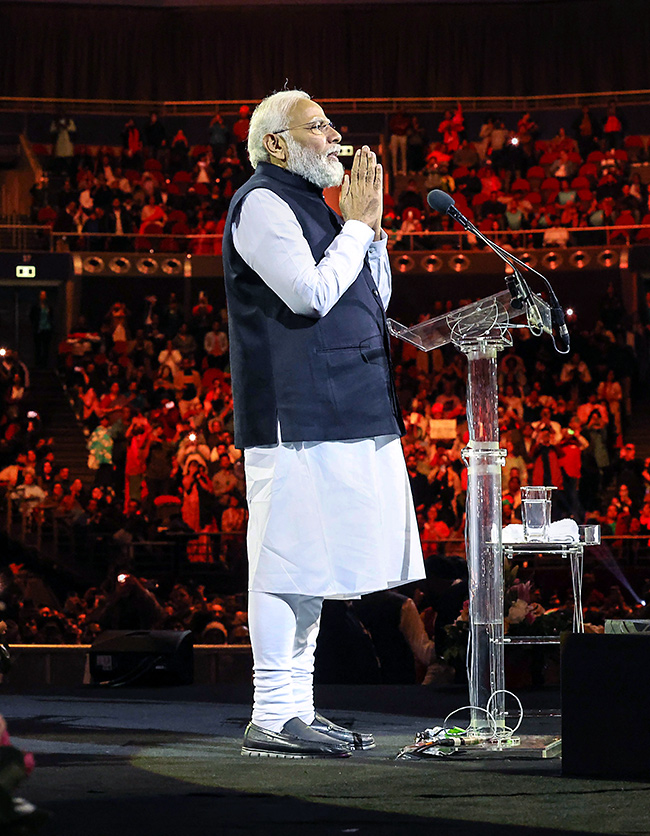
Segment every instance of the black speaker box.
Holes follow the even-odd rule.
[[[648,721],[650,705],[650,634],[626,635],[570,634],[563,647],[561,684],[562,698],[562,773],[566,775],[615,779],[650,779],[650,725]]]
[[[193,680],[193,641],[191,631],[152,631],[106,631],[96,639],[89,652],[89,670],[93,682],[114,687],[133,684],[141,685],[160,685],[191,684]]]

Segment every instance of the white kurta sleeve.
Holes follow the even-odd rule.
[[[285,201],[270,190],[259,188],[249,193],[244,199],[238,216],[233,220],[232,229],[234,246],[241,257],[283,301],[294,313],[316,318],[326,315],[355,280],[362,268],[365,256],[368,251],[373,276],[383,299],[386,292],[386,266],[387,258],[385,241],[373,242],[374,234],[372,229],[361,221],[351,220],[346,222],[320,261],[316,263],[295,214]],[[390,277],[387,284],[390,297]]]
[[[369,263],[373,278],[380,294],[384,309],[387,309],[391,297],[392,287],[392,277],[387,246],[388,237],[382,229],[380,241],[372,241],[368,251]]]

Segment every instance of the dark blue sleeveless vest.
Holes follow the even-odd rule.
[[[240,448],[277,443],[279,422],[283,441],[322,441],[360,438],[390,434],[402,434],[404,430],[392,376],[385,315],[367,260],[355,281],[326,315],[318,319],[295,314],[241,258],[234,247],[231,229],[244,197],[255,188],[267,188],[280,196],[293,209],[317,263],[341,229],[342,221],[325,203],[321,190],[301,177],[269,163],[260,163],[252,177],[233,197],[226,222],[223,243],[223,258],[229,320],[230,355],[233,390],[236,446]]]

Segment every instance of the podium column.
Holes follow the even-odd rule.
[[[467,465],[466,548],[469,578],[469,628],[468,671],[470,704],[475,707],[471,713],[471,732],[481,736],[489,735],[491,728],[483,709],[489,709],[500,729],[505,725],[504,666],[504,588],[502,546],[502,504],[501,475],[505,452],[499,448],[497,358],[498,344],[480,341],[472,345],[459,345],[468,358],[467,418],[470,442],[463,452],[463,458]]]

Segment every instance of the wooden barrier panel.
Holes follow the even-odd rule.
[[[44,686],[70,687],[91,683],[88,668],[88,653],[92,645],[12,645],[11,650],[12,668],[2,681],[13,688],[36,688]],[[252,680],[252,655],[250,645],[195,645],[194,650],[194,684],[249,684]]]

